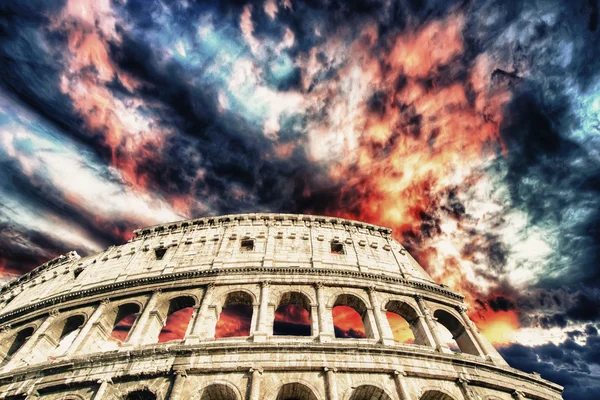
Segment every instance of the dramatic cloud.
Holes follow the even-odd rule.
[[[596,1],[436,1],[307,2],[287,0],[206,3],[129,0],[26,1],[4,2],[0,8],[0,270],[5,281],[71,249],[86,255],[129,238],[133,229],[146,225],[212,214],[253,211],[324,213],[387,225],[435,279],[466,295],[470,316],[515,366],[540,372],[567,385],[566,398],[590,398],[600,371],[585,359],[582,348],[594,349],[600,302],[600,81],[598,10]],[[217,331],[222,336],[248,334],[248,311],[235,306],[223,310]],[[361,319],[346,312],[335,326],[340,336],[364,336]],[[290,311],[277,316],[283,332],[307,332],[309,320]],[[396,340],[411,340],[398,320]]]

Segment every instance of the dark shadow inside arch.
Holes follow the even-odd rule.
[[[60,328],[60,333],[58,336],[57,345],[53,352],[53,355],[56,356],[64,354],[68,349],[73,342],[76,336],[79,331],[83,326],[85,322],[85,319],[83,315],[74,315],[67,318],[64,322],[61,330]]]
[[[228,294],[223,303],[215,329],[215,338],[238,337],[250,336],[250,334],[253,310],[252,297],[246,292],[239,291]]]
[[[273,328],[273,335],[290,336],[311,336],[310,305],[308,298],[300,292],[288,292],[283,295],[275,312]]]
[[[421,396],[419,400],[454,400],[454,398],[450,396],[443,392],[436,390],[430,390],[428,391],[427,391]]]
[[[8,362],[11,358],[29,339],[32,335],[34,331],[34,327],[30,327],[19,330],[14,337],[12,341],[8,341],[9,346],[5,353],[5,357],[2,363]]]
[[[439,309],[434,312],[434,318],[436,318],[438,324],[450,333],[452,340],[447,344],[452,351],[475,355],[479,355],[478,349],[472,338],[469,335],[462,322],[450,313],[444,310]],[[441,328],[439,331],[444,332]]]
[[[126,397],[125,396],[125,400],[155,400],[158,398],[157,397],[154,393],[149,390],[145,389],[141,390],[138,390],[128,393]]]
[[[135,303],[127,303],[121,305],[118,307],[114,321],[113,328],[110,335],[111,339],[121,343],[126,340],[140,312],[140,306]]]
[[[195,303],[196,303],[194,298],[189,296],[181,296],[170,300],[165,324],[159,333],[158,342],[160,343],[175,340],[181,340],[185,338],[185,335],[193,314]]]
[[[227,385],[223,384],[212,384],[207,387],[201,391],[200,400],[217,400],[215,399],[224,400],[237,400],[238,397],[233,389]]]
[[[382,389],[373,385],[363,385],[358,387],[353,391],[351,396],[349,400],[392,400],[390,396],[385,393]]]
[[[318,400],[316,396],[310,388],[303,384],[299,383],[289,383],[283,385],[279,390],[277,395],[276,400]]]

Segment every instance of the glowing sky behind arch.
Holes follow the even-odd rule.
[[[404,244],[435,279],[466,295],[470,316],[511,364],[566,385],[565,398],[592,398],[600,386],[597,323],[600,318],[600,214],[600,94],[597,1],[452,1],[430,0],[305,2],[268,0],[263,3],[118,0],[28,0],[2,2],[0,9],[0,270],[5,281],[71,249],[86,255],[129,238],[134,228],[178,219],[233,212],[265,211],[318,213],[358,219],[394,228],[394,237]]]

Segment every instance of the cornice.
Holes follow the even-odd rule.
[[[22,315],[30,312],[64,303],[70,300],[119,291],[124,289],[196,278],[255,274],[292,275],[319,275],[347,277],[374,280],[382,282],[398,284],[426,291],[438,293],[456,300],[462,301],[465,297],[440,286],[386,275],[364,272],[322,268],[316,269],[312,268],[276,267],[225,267],[172,273],[135,279],[98,286],[58,296],[52,297],[30,305],[24,306],[0,315],[0,325]]]
[[[257,213],[252,213],[248,214],[235,214],[207,217],[161,224],[134,230],[134,240],[152,235],[153,233],[179,229],[191,226],[210,226],[214,227],[234,225],[242,221],[263,221],[268,224],[271,221],[301,221],[311,223],[323,223],[344,226],[348,226],[370,230],[385,235],[391,235],[393,229],[359,221],[327,216],[300,214]]]

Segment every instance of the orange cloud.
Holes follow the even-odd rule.
[[[180,340],[184,338],[189,324],[194,310],[193,307],[187,307],[174,312],[168,316],[164,326],[159,335],[158,342],[160,343],[175,340]]]

